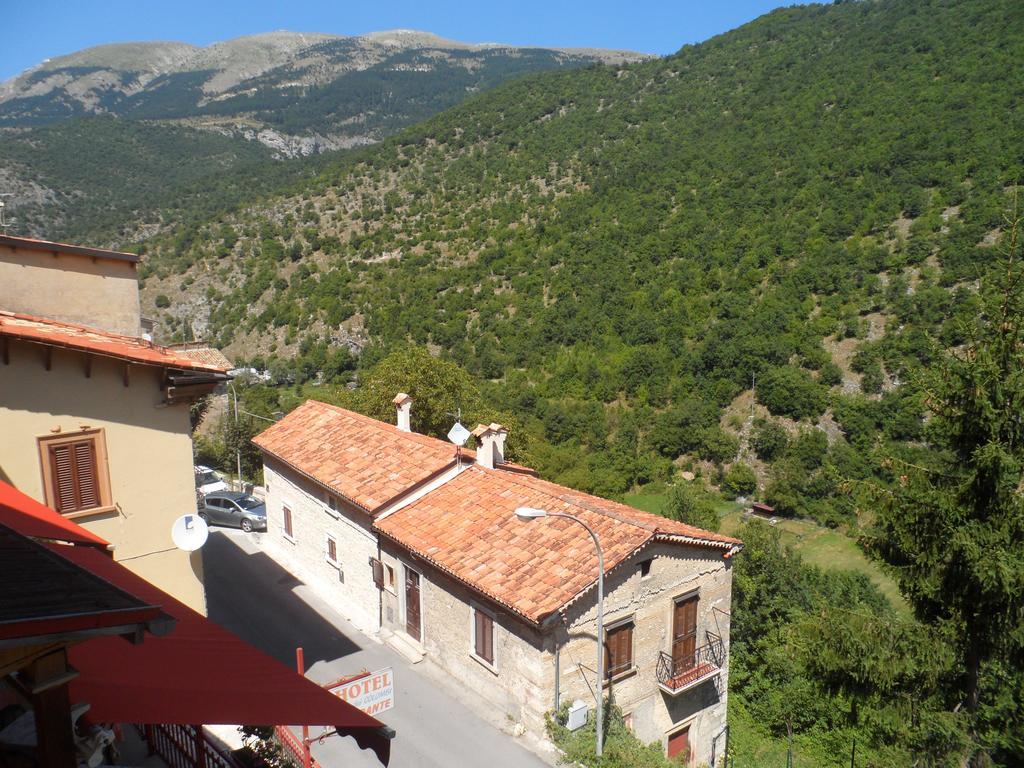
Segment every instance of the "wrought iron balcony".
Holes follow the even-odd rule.
[[[673,696],[717,676],[725,663],[725,648],[722,639],[709,633],[707,643],[697,648],[692,652],[674,657],[668,653],[661,651],[657,665],[657,679],[660,688]]]

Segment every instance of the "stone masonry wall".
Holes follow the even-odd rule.
[[[386,628],[405,635],[404,581],[406,568],[411,567],[420,574],[422,630],[421,649],[457,682],[481,696],[512,720],[539,734],[544,732],[543,713],[552,709],[554,679],[550,637],[510,614],[506,610],[471,591],[428,564],[413,558],[403,550],[382,539],[384,562],[396,565],[397,594],[385,593],[385,606],[394,606],[393,612],[384,611]],[[472,609],[478,605],[494,616],[494,669],[473,656]]]
[[[267,519],[266,547],[272,556],[290,572],[312,588],[364,631],[373,632],[379,628],[380,594],[374,583],[370,558],[378,555],[377,536],[372,532],[370,516],[335,497],[336,510],[330,508],[325,489],[268,457],[264,461],[264,475],[267,488]],[[326,558],[328,534],[336,540],[338,566],[331,564]],[[284,533],[283,506],[291,509],[293,536],[290,540]]]
[[[696,646],[705,645],[708,631],[721,636],[728,650],[731,594],[731,561],[723,558],[719,550],[660,544],[641,550],[606,579],[605,606],[605,627],[631,617],[633,624],[633,669],[611,683],[611,695],[632,724],[633,731],[643,742],[658,742],[665,748],[670,734],[688,726],[694,765],[711,764],[723,754],[726,716],[728,673],[727,662],[719,676],[673,696],[660,690],[657,680],[657,663],[660,651],[671,652],[672,614],[676,599],[694,594],[699,595]],[[570,607],[558,630],[561,703],[571,702],[578,697],[592,707],[596,662],[596,589]],[[648,575],[641,576],[639,563],[653,557]]]

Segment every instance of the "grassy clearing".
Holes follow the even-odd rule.
[[[781,531],[783,542],[793,547],[809,563],[825,569],[850,570],[866,574],[885,596],[901,616],[908,618],[912,615],[894,580],[875,563],[868,559],[854,540],[840,531],[823,527],[811,521],[798,519],[779,518],[775,527]],[[625,496],[624,502],[639,509],[660,514],[668,494],[663,487],[648,487],[638,493]],[[742,505],[735,502],[722,500],[715,505],[720,518],[720,531],[728,535],[734,534],[745,521]]]

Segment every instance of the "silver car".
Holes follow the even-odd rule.
[[[221,491],[205,495],[198,511],[199,516],[209,524],[216,524],[239,528],[246,532],[250,532],[254,530],[265,531],[267,527],[266,510],[265,503],[254,497],[241,492]]]

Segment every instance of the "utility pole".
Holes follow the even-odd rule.
[[[230,389],[234,400],[234,416],[235,430],[236,452],[236,464],[239,491],[243,488],[241,465],[240,434],[237,392],[233,386],[233,384],[229,384]]]

